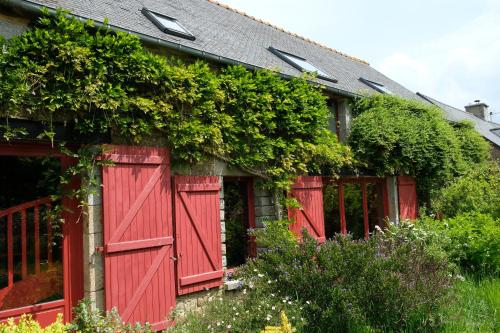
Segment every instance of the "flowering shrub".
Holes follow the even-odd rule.
[[[264,326],[282,326],[281,311],[286,312],[290,324],[295,328],[297,332],[303,332],[303,329],[306,324],[306,320],[302,313],[303,306],[292,296],[279,296],[276,294],[267,294],[265,289],[259,287],[256,285],[269,284],[274,284],[277,282],[269,280],[262,274],[255,272],[256,283],[250,283],[247,287],[237,294],[232,294],[221,296],[212,296],[202,309],[203,310],[189,313],[184,317],[177,317],[176,320],[177,325],[167,330],[168,333],[241,332],[261,332]]]
[[[235,275],[243,280],[246,287],[238,296],[215,298],[200,311],[192,313],[177,321],[178,325],[168,332],[261,332],[263,326],[280,326],[279,313],[284,310],[297,332],[398,332],[408,330],[432,330],[441,323],[435,314],[448,295],[448,290],[451,285],[453,270],[447,259],[447,254],[441,250],[437,243],[437,234],[406,225],[399,228],[394,227],[373,237],[368,241],[357,241],[341,236],[320,246],[306,233],[302,242],[298,243],[288,229],[285,220],[274,223],[268,223],[265,229],[255,231],[259,245],[267,247],[258,257],[249,262]]]

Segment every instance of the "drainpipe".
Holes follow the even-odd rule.
[[[177,51],[203,59],[227,65],[241,65],[250,70],[261,70],[265,68],[207,52],[199,50],[195,48],[183,45],[178,43],[156,38],[127,29],[97,21],[94,21],[95,25],[108,27],[116,31],[119,31],[135,35],[143,42],[148,45],[161,47]],[[46,8],[50,14],[55,14],[57,10],[26,0],[0,0],[0,6],[8,7],[16,11],[29,14],[35,16],[39,16],[41,12],[42,8]],[[361,95],[350,92],[340,89],[328,86],[322,87],[329,92],[351,98],[360,97]],[[79,15],[72,14],[68,15],[74,17],[83,22],[87,21],[89,19]],[[293,78],[293,76],[281,73],[278,74],[285,79]],[[318,85],[318,82],[310,81],[311,84]]]

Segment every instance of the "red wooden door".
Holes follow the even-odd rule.
[[[298,200],[302,207],[299,209],[293,208],[289,209],[289,218],[295,222],[290,225],[291,230],[300,237],[304,227],[308,232],[308,233],[320,243],[325,241],[324,219],[322,182],[322,178],[317,176],[303,176],[297,178],[296,182],[292,185],[291,196]]]
[[[418,217],[418,207],[416,187],[416,182],[415,178],[411,177],[404,176],[400,176],[398,179],[399,206],[399,211],[400,219],[403,220],[408,219],[413,220]]]
[[[219,286],[222,284],[223,271],[222,266],[222,249],[220,215],[220,197],[219,192],[221,188],[218,177],[210,176],[175,176],[174,180],[175,190],[175,215],[177,266],[177,293],[181,295]]]
[[[167,317],[175,306],[175,277],[173,263],[173,234],[169,161],[168,150],[160,148],[113,146],[105,158],[113,161],[115,165],[103,168],[104,249],[105,283],[105,301],[107,310],[116,308],[124,321],[132,323],[137,322],[149,322],[155,330],[163,329],[168,325]]]

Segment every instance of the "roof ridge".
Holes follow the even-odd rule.
[[[226,4],[221,3],[216,0],[206,0],[209,2],[217,5],[233,12],[249,18],[257,22],[262,23],[268,26],[285,33],[303,40],[312,44],[316,45],[345,57],[352,60],[368,65],[371,65],[367,61],[347,54],[330,47],[323,44],[302,36],[284,29],[284,28],[278,26],[271,23],[255,17],[250,15],[245,12],[241,11]]]

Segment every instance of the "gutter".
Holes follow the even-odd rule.
[[[226,65],[241,65],[250,70],[263,70],[265,68],[236,60],[211,53],[177,43],[154,37],[116,26],[93,20],[96,26],[103,26],[119,31],[135,35],[144,43],[148,45],[155,46],[177,51],[209,61],[215,62]],[[29,14],[33,16],[39,16],[43,8],[47,9],[51,15],[56,13],[55,9],[27,0],[0,0],[0,6],[4,6],[16,11]],[[325,90],[332,93],[352,98],[361,97],[362,95],[329,86],[322,85]],[[79,15],[69,14],[69,16],[73,17],[83,22],[89,19]],[[293,78],[295,76],[279,73],[280,77],[287,79]],[[317,85],[321,85],[320,83],[312,81],[308,81],[312,84]]]

